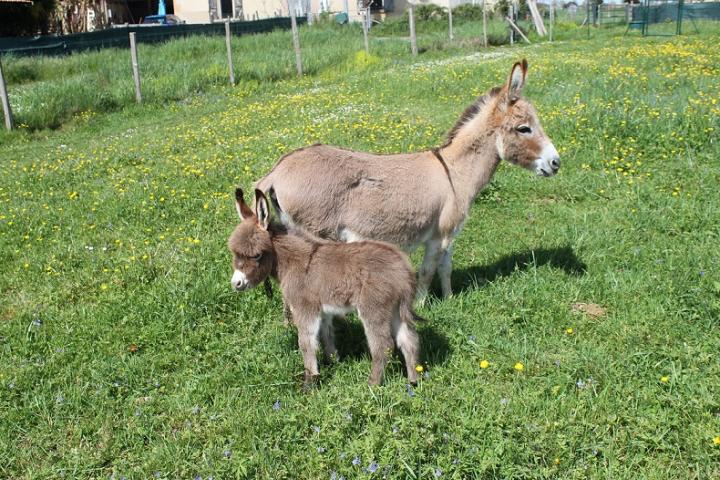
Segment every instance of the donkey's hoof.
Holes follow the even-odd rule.
[[[304,379],[302,388],[304,392],[308,392],[312,390],[317,387],[319,376],[320,375],[306,375]]]
[[[340,358],[336,351],[335,352],[328,355],[327,354],[323,356],[324,360],[324,362],[328,365],[330,365],[335,364],[340,362]]]
[[[368,383],[369,386],[378,386],[382,385],[382,379],[377,379],[369,378]]]

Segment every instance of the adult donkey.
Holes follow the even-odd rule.
[[[460,232],[476,194],[488,184],[502,158],[547,177],[555,175],[560,167],[559,153],[542,129],[533,106],[520,96],[529,66],[524,59],[512,67],[508,82],[479,97],[463,114],[440,147],[418,153],[382,155],[353,151],[325,145],[315,145],[294,151],[281,158],[269,173],[256,184],[259,189],[272,194],[282,212],[280,221],[287,225],[297,225],[321,237],[349,242],[365,239],[381,240],[411,251],[424,243],[424,259],[418,275],[418,299],[424,299],[434,274],[438,269],[443,296],[451,295],[452,247],[453,239]]]

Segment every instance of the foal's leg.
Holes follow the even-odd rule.
[[[335,337],[333,323],[334,316],[330,314],[321,314],[321,321],[319,333],[321,342],[323,346],[324,357],[327,362],[331,362],[337,360],[337,350],[335,344]]]
[[[396,345],[402,353],[405,361],[407,372],[408,382],[414,385],[417,383],[417,375],[416,366],[418,365],[419,347],[419,337],[412,324],[406,319],[401,318],[400,312],[396,311],[393,317],[392,332]]]
[[[442,254],[438,268],[438,272],[440,279],[443,297],[448,297],[452,295],[451,281],[453,248],[452,243],[442,252]]]
[[[421,303],[425,301],[432,279],[437,269],[442,253],[440,240],[433,239],[426,242],[425,247],[424,258],[418,274],[418,281],[416,293],[416,299]]]
[[[376,306],[371,306],[362,311],[358,308],[358,315],[362,321],[371,355],[372,361],[371,373],[368,381],[369,385],[381,385],[385,367],[388,361],[388,355],[393,351],[394,343],[391,334],[390,321],[393,314],[385,309],[380,309]]]
[[[299,348],[303,356],[304,368],[304,386],[309,387],[315,380],[319,374],[316,354],[317,348],[317,339],[321,323],[321,319],[320,315],[294,312],[294,318],[298,331],[298,338]]]

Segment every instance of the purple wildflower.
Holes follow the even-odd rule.
[[[504,406],[505,406],[509,403],[509,399],[507,398],[501,398],[500,400],[500,404]]]
[[[437,478],[441,477],[443,473],[443,472],[440,468],[436,468],[434,472],[434,476]]]
[[[414,390],[410,384],[407,384],[407,393],[410,397],[414,397],[415,393]]]
[[[323,447],[318,447],[317,450],[318,453],[323,453],[325,452],[325,448]]]
[[[230,450],[228,449],[226,449],[225,451],[224,449],[223,456],[226,458],[230,458],[232,454]]]
[[[194,476],[194,480],[202,480],[202,479],[201,475],[197,474]]]
[[[192,414],[196,415],[199,414],[200,410],[201,410],[199,406],[195,405],[191,410]]]
[[[277,411],[281,409],[281,403],[279,399],[273,404],[273,408],[276,412]]]
[[[321,430],[319,426],[314,426],[312,427],[313,429],[316,433],[320,433],[320,429]]]
[[[379,467],[379,464],[376,462],[370,462],[372,463],[368,466],[367,471],[370,473],[375,473]]]
[[[352,463],[352,464],[356,466],[360,465],[361,461],[359,457],[357,456],[353,458]]]

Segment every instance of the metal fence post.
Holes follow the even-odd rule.
[[[449,37],[450,41],[454,41],[453,28],[452,7],[452,0],[448,0],[448,9],[449,29]]]
[[[512,27],[510,27],[510,46],[514,45],[515,33]],[[515,18],[514,9],[514,5],[513,7],[512,2],[509,6],[509,17],[514,20]]]
[[[4,119],[7,130],[12,130],[13,125],[13,121],[11,108],[8,97],[6,85],[2,69],[2,64],[0,61],[0,97],[1,97],[4,114]]]
[[[229,75],[230,83],[233,87],[235,85],[234,68],[232,56],[231,40],[230,21],[229,19],[226,19],[225,24],[226,44],[228,61]]]
[[[136,32],[130,32],[129,34],[131,54],[132,65],[133,75],[135,86],[135,95],[137,104],[142,102],[141,89],[139,69],[138,60],[136,40]]]

